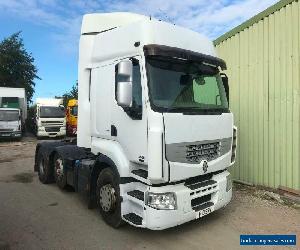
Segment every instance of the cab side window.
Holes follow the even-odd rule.
[[[142,118],[142,94],[141,77],[139,61],[135,59],[132,59],[133,65],[132,85],[132,106],[129,111],[130,112],[127,112],[130,117],[135,120],[141,120]]]
[[[133,70],[132,89],[132,105],[134,108],[138,108],[142,109],[142,92],[141,81],[140,66],[138,61],[137,60],[133,60]]]

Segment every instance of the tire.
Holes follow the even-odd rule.
[[[119,176],[110,168],[106,168],[101,171],[98,177],[96,191],[97,203],[100,213],[107,224],[115,228],[120,227],[124,223],[121,217],[121,202],[119,182]],[[104,198],[103,198],[110,188],[112,192],[105,197],[111,200],[110,207],[103,203]]]
[[[53,178],[53,172],[51,166],[49,166],[49,164],[42,153],[39,150],[37,158],[38,170],[39,179],[43,184],[47,184],[52,182]]]
[[[60,189],[65,189],[67,185],[67,181],[65,167],[64,169],[65,163],[63,158],[60,154],[56,153],[54,156],[53,160],[54,170],[54,178],[57,185]]]

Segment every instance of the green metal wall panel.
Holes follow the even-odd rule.
[[[238,127],[238,151],[236,163],[232,171],[235,178],[250,183],[276,188],[280,185],[299,190],[300,186],[300,136],[299,132],[300,126],[300,34],[300,5],[298,1],[286,1],[286,5],[262,18],[234,34],[230,34],[225,40],[217,39],[216,45],[219,56],[227,62],[228,69],[226,73],[229,77],[231,89],[230,94],[230,106],[235,116],[235,123]]]

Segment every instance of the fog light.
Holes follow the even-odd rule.
[[[231,174],[229,174],[228,176],[227,174],[226,181],[226,192],[228,192],[232,187],[232,183]]]
[[[176,201],[176,197],[175,193],[147,193],[146,197],[147,197],[146,201],[147,205],[153,208],[163,210],[175,210],[177,206]]]

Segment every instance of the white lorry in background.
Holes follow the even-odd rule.
[[[66,135],[66,125],[65,110],[63,104],[63,99],[45,98],[36,98],[36,115],[35,119],[36,127],[36,133],[37,137],[61,137]]]
[[[203,36],[193,31],[144,16],[130,13],[108,13],[106,14],[88,14],[83,18],[79,48],[78,83],[78,121],[77,140],[73,142],[61,141],[39,143],[36,148],[34,169],[39,173],[39,178],[42,183],[48,183],[54,180],[61,189],[70,184],[77,191],[88,195],[89,207],[97,206],[105,222],[114,227],[120,226],[123,221],[135,226],[158,230],[175,226],[204,216],[227,205],[232,198],[232,190],[230,174],[228,168],[234,164],[236,151],[236,129],[233,124],[233,116],[228,107],[229,91],[228,80],[222,70],[226,69],[226,63],[217,57],[213,43]]]
[[[27,116],[27,104],[25,92],[25,88],[16,88],[0,87],[0,138],[16,138],[20,139],[22,137],[22,133],[25,129],[25,123]]]

